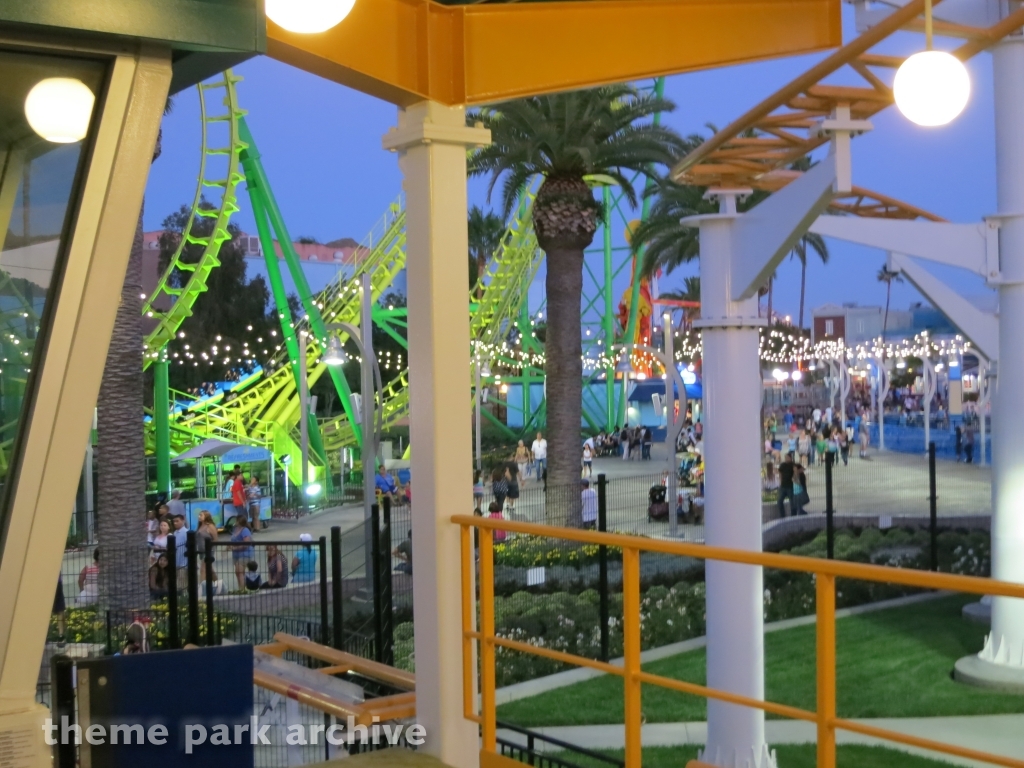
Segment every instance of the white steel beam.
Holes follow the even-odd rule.
[[[996,316],[979,309],[906,255],[897,253],[889,253],[888,268],[893,271],[902,272],[913,286],[952,321],[966,338],[988,359],[997,359],[999,347],[999,325]]]
[[[836,183],[836,156],[831,154],[800,177],[734,221],[732,225],[732,301],[742,301],[756,295],[759,288],[765,284],[778,265],[790,252],[809,227],[827,207],[831,201]]]
[[[849,216],[822,215],[811,225],[810,231],[823,236],[967,269],[991,281],[998,280],[997,249],[989,246],[998,244],[998,228],[994,223],[962,224],[929,221],[861,218]]]

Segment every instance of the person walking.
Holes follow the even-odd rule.
[[[643,460],[651,460],[651,449],[653,442],[653,434],[650,427],[644,427],[642,435],[642,452],[641,456]]]
[[[507,491],[508,511],[510,518],[515,512],[515,504],[519,497],[519,473],[518,464],[511,462],[506,466],[505,477],[507,484]]]
[[[196,533],[196,546],[200,567],[200,582],[204,583],[208,580],[207,568],[209,568],[209,580],[216,582],[216,575],[213,567],[214,559],[214,548],[209,544],[218,539],[218,530],[209,511],[204,510],[199,513],[199,523]],[[209,551],[209,557],[206,556]]]
[[[869,432],[866,418],[862,417],[860,421],[859,434],[859,455],[861,459],[866,459],[868,456],[869,440]]]
[[[262,493],[258,476],[252,473],[249,484],[245,489],[249,519],[253,521],[254,530],[259,530],[261,526],[260,516]]]
[[[254,548],[252,544],[252,535],[246,515],[242,513],[236,515],[233,530],[230,538],[232,543],[232,558],[239,591],[245,591],[245,571],[248,562],[254,559]]]
[[[961,462],[963,457],[963,431],[959,423],[955,428],[955,454],[957,463]]]
[[[839,449],[842,460],[844,466],[847,466],[849,457],[850,447],[849,439],[845,429],[838,429],[838,439]]]
[[[518,475],[522,480],[523,484],[525,484],[529,466],[531,461],[530,452],[526,447],[523,440],[519,440],[515,451],[514,458],[518,471]]]
[[[786,518],[786,513],[784,501],[788,498],[790,502],[791,511],[795,514],[794,489],[794,479],[796,466],[794,462],[794,457],[792,453],[787,453],[785,459],[779,466],[779,490],[777,503],[778,515],[781,518]]]
[[[627,424],[622,430],[620,434],[620,442],[623,461],[628,461],[630,452],[630,430]]]
[[[810,461],[812,440],[806,429],[802,429],[797,440],[797,446],[800,466],[810,467]]]
[[[492,494],[500,509],[504,509],[504,505],[508,492],[508,484],[505,478],[505,474],[502,468],[498,467],[492,471]]]
[[[975,437],[973,424],[968,424],[965,431],[964,438],[964,445],[965,463],[972,464],[973,460],[975,445]]]
[[[588,478],[592,476],[592,470],[593,456],[594,452],[590,442],[585,442],[583,446],[582,458],[583,476]]]
[[[596,490],[590,487],[590,481],[584,478],[581,482],[581,515],[582,527],[589,529],[595,529],[597,526],[598,510],[598,502]]]
[[[530,449],[535,466],[536,479],[539,481],[543,479],[547,464],[547,442],[543,437],[542,433],[538,431]]]
[[[807,490],[807,481],[804,467],[797,463],[794,468],[793,486],[792,487],[793,494],[791,500],[791,509],[793,516],[802,515],[806,515],[804,508],[805,504],[809,502],[809,496]]]

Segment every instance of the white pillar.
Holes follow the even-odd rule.
[[[451,515],[472,510],[472,437],[468,415],[471,355],[468,296],[465,283],[467,236],[466,147],[490,142],[488,130],[466,127],[464,110],[424,101],[399,111],[398,126],[383,137],[384,148],[399,152],[406,202],[409,335],[411,457],[417,492],[413,517],[415,645],[417,688],[417,721],[425,726],[428,739],[424,750],[454,768],[477,768],[480,750],[476,724],[463,718],[459,529],[450,522]]]
[[[997,179],[997,203],[999,212],[1005,215],[1000,233],[1001,283],[999,287],[1000,330],[998,372],[999,382],[994,393],[993,464],[992,575],[997,579],[1024,584],[1024,466],[1024,400],[1018,383],[1024,380],[1024,347],[1020,342],[1024,326],[1024,132],[1024,40],[1018,36],[1007,37],[993,51],[996,133]],[[1016,668],[1024,682],[1024,601],[1007,598],[993,598],[992,631],[980,658]]]
[[[765,324],[758,316],[756,295],[748,300],[732,301],[733,221],[735,217],[735,197],[723,199],[723,215],[700,218],[701,326],[703,330],[703,375],[705,470],[705,531],[707,545],[761,552],[760,417],[761,384],[758,326]],[[707,685],[760,700],[764,695],[763,585],[762,568],[708,561],[706,565],[707,653]],[[775,766],[764,739],[764,713],[759,710],[708,700],[708,742],[701,760],[720,766],[756,768]]]

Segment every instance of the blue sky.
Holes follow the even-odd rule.
[[[313,235],[323,242],[344,236],[361,240],[400,191],[400,175],[395,156],[381,149],[380,138],[395,121],[396,107],[263,57],[248,62],[235,69],[245,79],[238,85],[238,94],[292,236]],[[966,111],[952,125],[939,129],[919,129],[892,108],[874,119],[874,130],[854,141],[854,183],[910,202],[956,222],[974,222],[995,211],[995,172],[991,58],[984,53],[969,63],[973,89]],[[725,125],[819,60],[822,56],[806,56],[671,77],[665,92],[678,106],[664,121],[684,134],[707,131],[705,124]],[[164,119],[163,155],[153,167],[147,190],[145,228],[158,228],[163,217],[194,194],[199,142],[198,104],[194,89],[178,95],[173,112]],[[828,266],[812,261],[808,270],[807,309],[828,302],[883,303],[885,290],[874,278],[885,257],[881,252],[830,241],[832,257]],[[780,269],[775,301],[780,311],[796,315],[799,296],[799,268],[788,260]],[[922,36],[902,34],[887,41],[886,52],[905,55],[924,47]],[[983,294],[983,283],[947,270],[935,273],[960,285],[965,294]],[[921,299],[912,287],[895,285],[892,306],[901,307]],[[244,192],[236,222],[247,231],[255,230]],[[470,202],[486,205],[484,180],[470,180]],[[696,271],[696,263],[661,281],[663,290]],[[852,13],[844,3],[846,33],[853,33]],[[951,41],[937,40],[939,48]],[[616,284],[616,295],[626,286]]]

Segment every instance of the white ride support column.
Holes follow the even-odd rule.
[[[758,315],[757,297],[734,302],[733,261],[736,195],[721,193],[721,215],[700,217],[701,320],[695,324],[702,328],[705,483],[705,535],[707,545],[761,552],[761,413],[762,383],[759,354],[759,326],[765,323]],[[763,574],[760,567],[706,561],[707,686],[758,699],[764,698]],[[776,764],[764,737],[764,713],[758,710],[709,699],[707,744],[701,760],[715,765],[742,768],[767,768]]]
[[[490,143],[489,130],[466,127],[464,108],[451,108],[432,102],[420,102],[399,111],[398,126],[383,137],[383,148],[398,152],[406,197],[410,388],[411,467],[416,481],[416,499],[413,517],[415,648],[417,687],[417,722],[426,727],[426,752],[454,768],[477,768],[480,748],[477,725],[463,718],[460,533],[449,517],[472,508],[472,433],[466,407],[470,399],[470,340],[468,294],[465,288],[466,255],[468,249],[466,171],[466,148]]]
[[[1024,38],[1013,34],[993,49],[996,145],[997,199],[1000,220],[999,341],[998,377],[993,400],[992,470],[993,490],[992,548],[992,577],[1001,580],[1024,584],[1024,463],[1024,400],[1019,382],[1024,381],[1024,348],[1019,341],[1024,327]],[[1024,691],[1024,600],[996,597],[992,601],[992,630],[980,655],[959,660],[956,676],[976,684],[1005,686]]]

